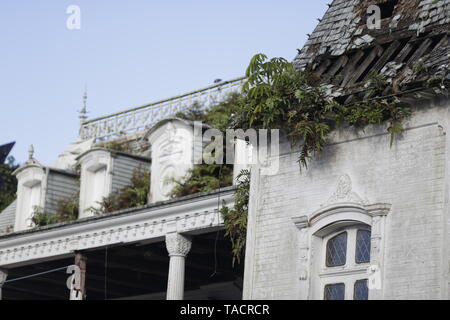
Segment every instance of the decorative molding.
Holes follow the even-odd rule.
[[[349,202],[350,203],[355,203],[363,205],[367,204],[367,200],[361,198],[357,193],[352,191],[352,182],[350,176],[346,174],[344,174],[339,177],[336,189],[332,195],[325,204],[321,206],[326,206],[337,203]]]
[[[391,204],[385,203],[375,203],[377,204],[373,204],[364,206],[367,211],[374,217],[379,216],[387,216],[391,209]]]
[[[293,217],[292,220],[296,227],[300,230],[309,226],[309,221],[308,216],[301,216],[297,217]]]
[[[151,169],[151,184],[150,191],[152,201],[162,201],[170,199],[170,193],[174,185],[173,180],[182,180],[193,166],[193,146],[194,140],[192,123],[183,120],[175,119],[166,119],[156,124],[144,137],[151,145],[151,156],[152,160]]]
[[[297,267],[298,278],[300,282],[299,285],[298,297],[301,299],[306,299],[317,290],[320,291],[318,283],[307,281],[313,279],[320,279],[319,275],[314,273],[317,264],[315,250],[322,250],[322,243],[318,241],[334,230],[348,226],[352,226],[359,223],[363,223],[371,226],[371,259],[370,264],[377,266],[379,270],[383,270],[385,233],[385,228],[386,218],[391,209],[391,205],[387,203],[378,203],[370,204],[356,193],[352,189],[352,182],[349,176],[344,173],[339,179],[336,189],[330,198],[316,211],[309,216],[305,215],[291,218],[296,227],[299,229],[298,236],[298,245],[299,255]],[[383,297],[383,291],[380,286],[380,290],[370,290],[370,299],[379,299]],[[366,269],[361,267],[361,269],[349,271],[344,274],[360,273]],[[341,270],[336,274],[343,275]],[[334,271],[326,275],[332,275]],[[313,291],[310,290],[312,285]]]
[[[123,243],[162,241],[167,233],[174,232],[189,234],[206,233],[223,227],[223,218],[217,210],[217,195],[215,194],[187,201],[183,201],[138,209],[134,211],[108,216],[88,218],[69,224],[41,230],[9,235],[0,240],[0,266],[7,268],[24,265],[31,264],[38,260],[43,260],[69,256],[74,252]],[[234,190],[229,190],[221,194],[221,198],[227,206],[232,207],[234,203]]]
[[[166,235],[166,247],[169,254],[169,256],[179,256],[186,257],[189,252],[191,248],[192,242],[191,238],[182,235],[178,233],[170,233]]]
[[[218,103],[228,96],[229,93],[239,90],[246,79],[242,77],[233,80],[219,83],[210,87],[143,106],[142,107],[134,108],[110,115],[83,122],[80,128],[80,139],[83,140],[91,139],[105,141],[125,135],[143,131],[151,127],[158,122],[188,108],[195,102],[199,103],[202,107],[206,108]]]

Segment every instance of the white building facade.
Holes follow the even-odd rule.
[[[448,138],[450,123],[448,89],[450,60],[449,23],[450,0],[433,1],[427,0],[416,1],[414,7],[405,5],[407,1],[373,1],[381,10],[381,30],[370,30],[364,19],[363,1],[335,0],[294,61],[299,70],[310,69],[320,76],[332,80],[328,89],[343,105],[364,99],[367,89],[364,85],[374,71],[386,77],[389,85],[399,90],[399,100],[409,105],[413,113],[404,125],[404,131],[391,143],[387,125],[372,125],[359,130],[342,127],[332,132],[323,151],[313,157],[306,168],[299,165],[299,147],[293,147],[280,135],[280,154],[267,160],[279,169],[269,174],[259,164],[234,166],[234,177],[244,168],[250,168],[251,175],[245,262],[237,267],[232,266],[231,247],[224,235],[224,222],[219,208],[234,205],[235,186],[175,199],[170,198],[174,180],[184,177],[195,164],[197,141],[193,123],[173,117],[176,113],[197,102],[207,108],[228,92],[238,90],[245,79],[241,78],[173,98],[105,117],[81,122],[80,140],[69,146],[52,167],[42,166],[33,156],[15,173],[19,181],[17,200],[0,215],[0,227],[9,231],[0,236],[0,291],[5,299],[61,298],[88,299],[288,299],[296,300],[450,299],[450,261],[450,142]],[[102,215],[95,214],[96,207],[105,197],[129,184],[135,168],[145,168],[151,177],[147,205]],[[56,201],[75,194],[79,195],[79,216],[75,221],[36,228],[31,219],[35,206],[54,213]],[[7,281],[50,270],[57,272],[74,263],[82,271],[80,288],[65,288],[66,275],[54,273],[22,282]],[[239,141],[235,159],[246,159],[259,148]],[[427,74],[442,79],[437,88],[431,88],[417,71],[419,62],[425,66]],[[105,147],[108,141],[127,142],[135,152],[113,151]]]

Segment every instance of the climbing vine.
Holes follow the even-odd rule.
[[[236,178],[238,182],[237,189],[235,193],[235,200],[233,209],[223,205],[220,211],[224,220],[225,236],[229,238],[232,245],[233,265],[234,267],[235,262],[240,263],[244,252],[246,241],[246,237],[248,214],[248,209],[250,186],[250,170],[242,170]]]
[[[264,54],[258,54],[253,57],[246,72],[247,80],[243,88],[242,111],[235,122],[242,127],[249,128],[282,129],[287,135],[294,146],[300,144],[299,162],[307,168],[307,161],[316,153],[322,151],[329,133],[338,126],[344,126],[363,127],[370,124],[376,124],[389,123],[388,131],[391,135],[391,143],[396,135],[402,131],[402,123],[411,114],[407,106],[402,104],[395,96],[389,97],[390,90],[389,85],[384,77],[378,74],[372,74],[366,85],[367,92],[364,100],[351,104],[342,104],[330,95],[327,85],[310,70],[299,71],[295,69],[294,65],[281,58],[274,58],[270,60]]]
[[[307,167],[309,160],[316,154],[323,150],[330,132],[338,127],[362,128],[368,125],[387,123],[392,145],[396,136],[402,132],[404,120],[410,116],[411,110],[397,98],[395,90],[383,75],[375,73],[370,75],[369,79],[365,84],[365,95],[363,100],[345,104],[340,102],[331,95],[329,83],[326,79],[321,79],[309,70],[300,71],[295,69],[294,65],[282,58],[269,59],[264,54],[257,54],[251,60],[246,72],[246,81],[240,94],[236,94],[217,106],[204,110],[197,103],[184,113],[180,113],[176,116],[184,119],[202,121],[219,130],[232,129],[280,129],[290,140],[292,145],[300,147],[299,161],[303,167]],[[237,261],[239,263],[245,247],[250,179],[250,171],[243,171],[239,176],[239,184],[236,191],[235,204],[233,210],[225,206],[221,209],[225,224],[226,235],[232,242],[233,264]],[[221,182],[217,175],[217,166],[201,165],[190,171],[187,179],[182,182],[177,182],[172,194],[175,197],[218,188]]]
[[[233,181],[233,165],[229,164],[200,164],[193,167],[182,179],[172,179],[166,182],[174,185],[170,195],[173,198],[181,197],[200,192],[207,192],[232,185]],[[231,93],[224,101],[207,109],[202,108],[200,104],[195,102],[187,109],[183,112],[177,112],[176,117],[181,119],[193,121],[200,121],[210,126],[223,132],[227,129],[233,127],[233,119],[232,115],[238,112],[239,107],[242,96],[237,93]],[[227,145],[224,142],[223,146]],[[225,149],[223,154],[226,154]]]

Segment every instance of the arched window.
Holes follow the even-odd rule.
[[[368,289],[367,268],[370,262],[370,247],[371,233],[369,225],[349,225],[343,229],[335,230],[330,234],[323,237],[323,242],[322,246],[325,254],[320,270],[319,275],[322,285],[323,299],[328,300],[342,300],[346,299],[363,300],[368,300]]]
[[[383,267],[385,248],[385,231],[386,219],[392,205],[386,203],[370,203],[359,196],[352,188],[351,178],[347,175],[342,175],[339,179],[336,190],[328,200],[317,210],[313,212],[306,211],[301,215],[291,218],[299,231],[298,236],[299,257],[297,266],[299,282],[298,299],[331,300],[337,300],[341,299],[352,300],[382,299],[384,294]]]

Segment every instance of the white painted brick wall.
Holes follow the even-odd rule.
[[[297,153],[287,153],[280,157],[280,172],[275,176],[261,176],[252,196],[256,196],[256,209],[249,226],[251,236],[248,241],[246,262],[245,299],[297,299],[299,286],[297,274],[298,245],[297,240],[298,230],[290,219],[295,216],[310,215],[326,202],[335,189],[338,178],[343,174],[349,174],[353,183],[353,190],[372,203],[392,203],[392,209],[387,217],[384,286],[383,298],[388,299],[440,299],[448,297],[448,270],[449,266],[448,231],[448,168],[449,159],[446,135],[448,114],[446,108],[429,107],[424,111],[417,111],[410,120],[402,137],[390,149],[388,136],[383,128],[369,128],[357,134],[349,130],[342,130],[333,134],[332,143],[310,164],[309,168],[300,170]]]

